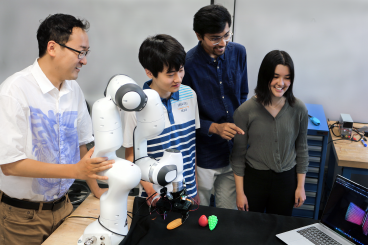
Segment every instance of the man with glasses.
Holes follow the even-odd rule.
[[[63,222],[64,218],[72,212],[73,208],[66,194],[75,179],[85,179],[97,197],[104,191],[99,188],[95,179],[107,179],[96,174],[101,171],[112,167],[113,161],[109,161],[105,158],[90,158],[94,150],[87,151],[86,144],[93,141],[91,119],[88,112],[83,94],[76,80],[80,70],[87,62],[86,56],[89,52],[89,43],[86,31],[89,27],[89,23],[64,14],[56,14],[46,18],[40,25],[37,34],[39,50],[39,58],[30,66],[6,79],[0,86],[0,215],[0,244],[40,244]]]
[[[247,99],[248,89],[246,59],[246,51],[243,45],[230,42],[233,34],[230,29],[231,25],[231,17],[227,9],[219,5],[210,5],[202,8],[195,14],[193,28],[199,41],[198,45],[191,49],[187,54],[185,67],[186,73],[182,83],[189,86],[197,93],[201,128],[197,130],[196,137],[198,190],[200,199],[202,205],[209,205],[212,191],[215,195],[216,207],[236,209],[236,195],[234,177],[232,170],[229,164],[229,157],[233,144],[232,138],[237,134],[245,134],[242,130],[233,123],[233,112]]]

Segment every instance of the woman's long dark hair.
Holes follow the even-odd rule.
[[[275,70],[277,65],[281,65],[288,66],[290,71],[290,85],[287,91],[283,95],[291,106],[293,106],[296,100],[294,96],[292,91],[294,78],[294,67],[293,62],[290,56],[287,52],[278,50],[273,50],[266,55],[263,60],[260,67],[258,76],[257,87],[255,88],[255,92],[258,102],[266,106],[271,104],[271,97],[272,93],[269,86],[274,76]]]

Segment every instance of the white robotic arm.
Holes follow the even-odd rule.
[[[161,186],[166,186],[177,178],[178,169],[182,168],[182,157],[180,152],[167,151],[159,163],[153,159],[149,158],[147,152],[147,139],[149,139],[159,135],[165,129],[165,120],[163,107],[158,93],[154,90],[142,90],[130,77],[123,75],[117,75],[112,78],[109,83],[105,92],[106,99],[111,99],[116,106],[125,111],[134,111],[138,112],[136,116],[137,118],[137,126],[134,132],[134,163],[140,167],[142,174],[141,179]],[[99,116],[94,118],[100,120]],[[183,170],[178,174],[182,174]]]
[[[116,161],[112,168],[99,173],[99,175],[108,176],[109,190],[100,197],[100,218],[88,226],[83,235],[78,241],[78,245],[84,244],[88,245],[96,244],[100,245],[119,244],[128,232],[126,220],[127,216],[127,199],[130,190],[139,184],[140,179],[153,183],[158,194],[164,185],[171,191],[173,190],[171,182],[175,182],[175,192],[183,190],[183,161],[180,151],[172,149],[167,149],[159,162],[147,156],[147,139],[157,136],[163,131],[165,119],[163,107],[158,93],[153,90],[142,90],[130,77],[123,75],[117,75],[111,78],[104,93],[105,97],[95,102],[92,111],[92,118],[95,141],[95,149],[92,157],[107,157]],[[135,164],[117,157],[115,151],[120,148],[123,142],[123,133],[119,110],[128,111],[137,111],[137,126],[134,132],[134,154]]]
[[[167,149],[159,162],[147,156],[147,139],[149,139],[159,135],[165,129],[165,120],[163,106],[160,98],[157,92],[151,89],[147,89],[143,91],[147,96],[148,99],[147,104],[140,112],[136,113],[137,123],[133,136],[134,144],[134,163],[138,165],[142,172],[142,180],[150,182],[154,184],[154,189],[160,194],[160,189],[164,186],[166,186],[171,193],[173,191],[171,183],[172,182],[182,181],[183,165],[182,155],[179,151],[172,149]]]

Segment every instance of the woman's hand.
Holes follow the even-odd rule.
[[[245,211],[249,211],[249,207],[247,198],[245,194],[244,193],[243,182],[244,178],[243,176],[239,176],[234,173],[235,184],[236,188],[236,201],[237,209],[240,210]]]
[[[249,211],[249,207],[247,198],[245,194],[244,193],[242,194],[237,194],[236,197],[236,203],[238,210],[247,211]]]
[[[298,186],[295,192],[295,202],[294,207],[296,208],[302,206],[306,199],[306,196],[304,186],[298,187],[300,186]]]

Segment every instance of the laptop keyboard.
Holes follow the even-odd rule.
[[[312,226],[298,231],[297,232],[302,235],[307,239],[314,244],[319,245],[340,245],[342,244],[338,242],[327,235],[323,232],[316,228]]]

